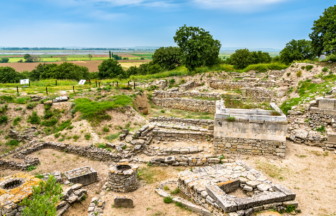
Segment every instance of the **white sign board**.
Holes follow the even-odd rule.
[[[84,85],[86,81],[87,80],[80,80],[79,83],[79,85]]]
[[[21,79],[20,82],[21,85],[25,84],[29,84],[29,79]]]

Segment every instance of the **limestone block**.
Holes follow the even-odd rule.
[[[114,207],[132,208],[134,208],[133,200],[130,197],[126,196],[116,196],[114,199]]]

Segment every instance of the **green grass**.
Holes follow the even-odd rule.
[[[241,70],[238,71],[243,72],[247,72],[251,70],[254,70],[260,72],[267,72],[269,70],[280,70],[288,68],[288,66],[284,64],[278,63],[272,63],[268,64],[258,64],[250,65],[245,68]]]
[[[0,99],[5,101],[8,102],[14,102],[15,100],[16,99],[12,96],[2,95],[1,97],[0,95]]]
[[[6,141],[6,145],[11,146],[18,146],[19,145],[19,141],[17,140],[11,140],[7,142]]]
[[[19,122],[23,119],[19,116],[18,116],[14,118],[13,122],[13,126],[15,126],[19,124]]]
[[[110,101],[102,101],[96,102],[86,98],[80,98],[75,100],[75,109],[74,107],[75,112],[79,111],[81,114],[82,119],[86,119],[92,123],[96,124],[104,120],[109,120],[112,118],[105,111],[124,107],[129,105],[133,105],[133,101],[131,97],[124,95],[118,95],[110,98]]]
[[[17,98],[15,102],[18,104],[26,104],[29,100],[30,102],[30,97],[19,97],[21,98]]]
[[[109,135],[104,138],[108,140],[111,141],[112,141],[118,138],[121,133],[121,132],[118,133]]]

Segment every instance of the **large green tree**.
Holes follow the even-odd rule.
[[[272,60],[271,55],[270,57],[269,53],[260,51],[253,51],[250,53],[251,57],[251,63],[253,64],[266,63],[270,63]]]
[[[98,67],[99,72],[98,73],[99,78],[103,79],[104,78],[124,78],[126,77],[126,73],[125,72],[122,68],[118,61],[113,59],[106,59],[108,60],[104,60]]]
[[[312,46],[316,55],[319,56],[323,53],[324,53],[328,54],[335,53],[336,49],[336,5],[330,7],[323,12],[323,14],[318,20],[314,21],[314,24],[312,30],[314,31],[309,35],[312,42]]]
[[[301,40],[294,40],[294,39],[287,43],[285,47],[280,53],[280,58],[281,62],[288,64],[294,61],[294,60],[298,60],[313,59],[315,56],[314,52],[311,45],[311,41],[303,39]]]
[[[181,65],[181,52],[180,48],[176,47],[170,47],[162,47],[156,50],[153,56],[153,62],[156,64],[160,65],[160,67],[166,69],[166,70],[170,70],[174,69],[178,66]]]
[[[8,63],[9,62],[9,58],[1,58],[0,61],[0,63]]]
[[[238,69],[242,69],[246,67],[252,63],[252,60],[250,51],[247,49],[238,49],[230,56],[230,60],[231,64],[232,64]]]
[[[216,64],[218,61],[218,57],[221,46],[221,43],[217,40],[213,39],[212,34],[211,36],[207,30],[206,32],[203,28],[195,27],[188,27],[184,25],[177,30],[175,35],[174,40],[180,48],[182,53],[182,60],[190,72],[197,67],[204,65],[210,66]]]
[[[10,67],[0,67],[0,82],[3,83],[9,83],[18,82],[21,80],[19,79],[26,78],[18,72],[16,72],[14,68]]]

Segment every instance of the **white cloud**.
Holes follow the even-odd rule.
[[[208,8],[212,8],[231,9],[244,11],[249,10],[253,10],[263,8],[263,7],[286,1],[287,0],[192,0],[196,3],[200,5],[204,6]]]
[[[93,11],[88,13],[89,16],[96,19],[105,20],[116,20],[118,18],[124,18],[128,16],[126,14],[118,13],[110,13],[100,10],[95,10]]]

